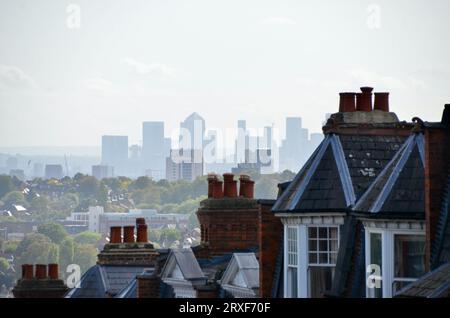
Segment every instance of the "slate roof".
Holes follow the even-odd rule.
[[[259,264],[254,253],[234,253],[233,256],[237,263],[239,269],[243,275],[249,288],[259,288]]]
[[[418,280],[410,284],[403,289],[398,292],[397,297],[409,297],[432,298],[450,298],[450,262],[447,262],[436,269],[428,273]]]
[[[68,298],[104,298],[110,296],[115,296],[133,281],[136,277],[136,275],[141,274],[148,267],[136,266],[124,266],[102,265],[97,264],[89,269],[80,279],[80,288],[74,288],[65,296]]]
[[[163,272],[167,271],[166,270],[166,266],[170,263],[170,258],[174,258],[180,269],[185,279],[188,280],[205,279],[205,275],[204,275],[196,258],[191,248],[186,249],[177,249],[171,250],[171,252],[165,266],[164,267]]]
[[[356,204],[353,210],[359,212],[366,212],[373,215],[377,214],[382,215],[387,214],[391,215],[408,214],[416,214],[424,217],[425,206],[424,197],[424,144],[423,135],[419,133],[410,136],[383,170]]]
[[[309,212],[340,211],[350,208],[359,199],[389,162],[407,138],[402,136],[394,136],[344,135],[328,134],[303,167],[279,198],[272,209],[275,212]]]

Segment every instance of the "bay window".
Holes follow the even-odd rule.
[[[337,257],[339,245],[339,226],[334,224],[330,225],[318,224],[297,224],[293,225],[285,225],[285,269],[284,267],[285,278],[284,285],[285,297],[290,298],[311,298],[322,297],[325,292],[331,289]]]
[[[334,275],[334,269],[336,262],[338,250],[338,227],[328,227],[322,226],[318,227],[314,226],[310,226],[308,229],[308,254],[309,258],[308,275],[308,296],[313,298],[322,297],[325,291],[331,289],[332,280]]]
[[[387,298],[395,296],[396,293],[408,284],[416,280],[426,272],[425,265],[425,234],[420,224],[416,225],[414,229],[404,229],[392,222],[383,228],[377,227],[370,228],[366,226],[366,271],[367,275],[366,296],[370,298],[377,298],[382,297]],[[381,281],[375,285],[374,277],[380,276]]]

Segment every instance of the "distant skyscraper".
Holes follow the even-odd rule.
[[[45,178],[48,179],[59,179],[63,178],[63,169],[62,165],[58,164],[47,164],[45,167]]]
[[[126,168],[128,157],[128,136],[115,136],[104,135],[102,138],[102,165],[106,165],[113,166],[115,171],[118,175],[122,175],[126,172]]]
[[[244,163],[247,161],[249,146],[249,138],[246,126],[246,121],[244,120],[238,120],[238,126],[237,137],[235,145],[235,159],[236,163]]]
[[[113,167],[105,165],[93,165],[92,168],[92,176],[99,180],[106,178],[110,178],[114,176],[113,169],[114,171]]]
[[[180,148],[188,150],[203,150],[204,139],[205,131],[205,120],[197,113],[195,112],[190,115],[182,122],[180,124],[181,133],[183,138],[181,139]],[[188,136],[183,136],[183,129],[189,132]]]
[[[36,178],[40,178],[44,177],[44,165],[41,163],[36,162],[36,163],[33,164],[33,177]]]
[[[286,120],[286,137],[283,141],[280,151],[280,170],[288,169],[292,171],[297,171],[303,164],[305,162],[309,152],[308,130],[303,128],[302,127],[302,119],[299,117],[287,117]]]
[[[192,181],[199,177],[203,175],[203,162],[194,162],[188,158],[194,158],[197,155],[193,154],[186,156],[186,151],[180,152],[182,151],[177,149],[175,150],[171,150],[171,154],[170,157],[166,158],[166,179],[169,181],[183,180]],[[191,152],[201,152],[201,150],[191,150]]]
[[[155,179],[159,179],[164,176],[165,170],[165,147],[164,126],[164,122],[156,121],[143,122],[143,141],[142,154],[143,164],[147,174]]]

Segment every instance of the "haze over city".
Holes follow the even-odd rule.
[[[238,119],[247,119],[247,126],[259,128],[272,125],[284,132],[284,121],[287,116],[303,117],[303,126],[314,132],[320,132],[325,113],[335,112],[338,102],[337,92],[352,90],[362,85],[374,86],[379,91],[391,91],[391,104],[401,120],[410,120],[416,113],[430,120],[439,120],[441,107],[448,99],[444,92],[450,83],[450,48],[448,40],[450,2],[443,0],[435,0],[431,5],[424,1],[276,1],[135,1],[131,3],[114,1],[77,1],[74,8],[71,1],[3,1],[0,15],[0,147],[59,146],[100,146],[102,134],[129,135],[130,144],[141,142],[141,122],[155,120],[165,121],[166,137],[192,112],[198,112],[205,120],[209,129],[235,127]]]

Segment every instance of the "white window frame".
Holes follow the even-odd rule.
[[[370,264],[370,233],[376,233],[381,234],[382,245],[382,262],[381,266],[382,298],[393,298],[393,285],[394,281],[407,281],[411,282],[418,279],[402,278],[395,278],[394,273],[395,259],[394,255],[395,245],[394,239],[395,235],[425,236],[425,230],[401,229],[391,229],[369,228],[365,228],[365,264],[367,269]],[[366,283],[366,298],[373,298],[373,290],[369,289]],[[368,274],[366,271],[366,281],[367,283]]]

